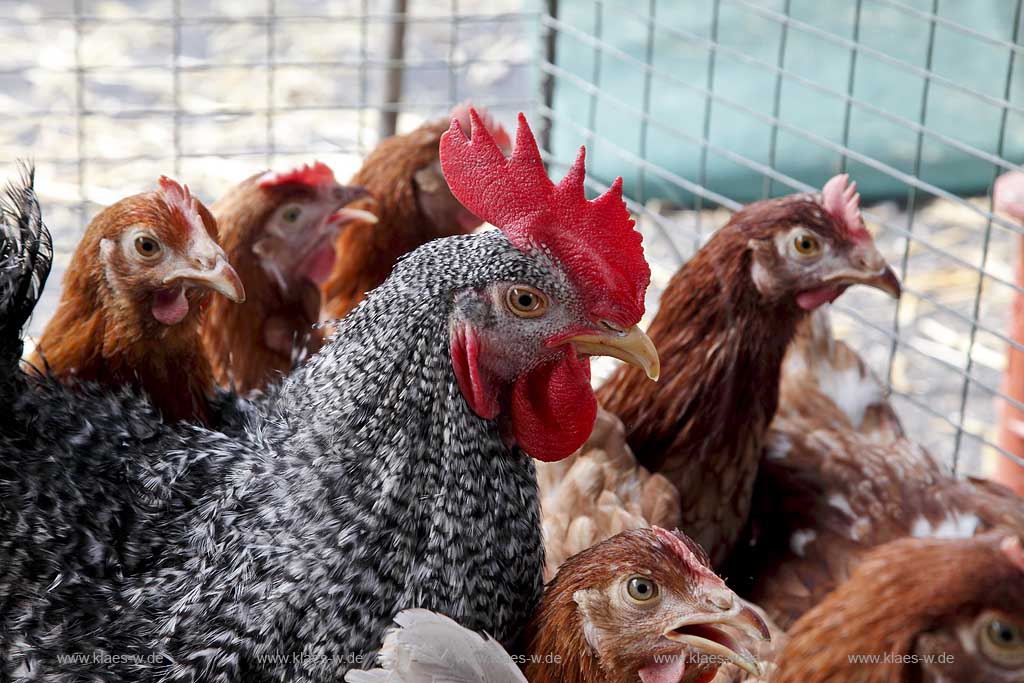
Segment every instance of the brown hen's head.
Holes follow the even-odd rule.
[[[236,303],[245,299],[242,283],[217,242],[217,225],[209,211],[183,186],[166,177],[161,177],[159,191],[129,197],[105,209],[92,220],[81,245],[90,252],[98,242],[98,254],[107,311],[117,318],[141,324],[142,332],[157,327],[197,321],[202,304],[210,291],[219,292]]]
[[[772,303],[791,304],[808,311],[835,300],[851,285],[862,284],[877,288],[896,298],[900,296],[901,288],[897,277],[875,246],[861,216],[856,185],[844,174],[829,179],[819,196],[798,195],[751,204],[735,214],[729,225],[741,226],[752,256],[751,280],[762,297]]]
[[[997,530],[971,538],[951,539],[905,539],[882,546],[866,558],[847,581],[793,625],[779,664],[777,683],[802,683],[813,680],[855,680],[867,683],[977,683],[1021,683],[1024,679],[1024,552],[1019,535],[1005,530]],[[854,661],[851,655],[861,655],[868,661]]]
[[[260,265],[287,299],[302,284],[320,285],[329,277],[335,262],[335,240],[343,225],[356,219],[371,223],[376,222],[376,216],[366,211],[344,207],[368,193],[362,187],[346,187],[337,182],[330,168],[319,162],[284,173],[267,172],[243,182],[243,193],[256,195],[249,198],[250,205],[238,208],[256,213],[247,221],[229,221],[224,225],[226,247],[230,230],[240,232],[231,240],[234,247],[239,238],[246,240]],[[214,206],[219,216],[221,204]]]
[[[761,667],[743,643],[750,638],[768,640],[769,632],[763,620],[740,600],[710,568],[702,549],[682,534],[655,527],[625,531],[568,559],[551,582],[527,630],[527,652],[532,655],[557,653],[563,666],[531,665],[526,672],[530,681],[554,680],[614,682],[639,680],[645,683],[702,683],[714,677],[720,665],[728,661],[757,676]]]

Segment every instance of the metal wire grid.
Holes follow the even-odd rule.
[[[706,208],[738,209],[728,187],[710,187],[707,172],[709,161],[717,157],[756,172],[763,179],[762,196],[816,189],[776,169],[783,136],[835,153],[838,172],[851,168],[855,178],[874,173],[894,179],[903,187],[901,198],[866,211],[867,220],[878,228],[876,240],[900,272],[908,294],[892,306],[850,291],[836,306],[857,344],[895,392],[901,415],[908,416],[910,432],[949,459],[955,470],[977,471],[985,449],[1024,463],[992,442],[997,400],[1022,407],[999,389],[1004,347],[1023,348],[1004,333],[1010,297],[1021,290],[1012,277],[1013,257],[1022,226],[992,213],[991,198],[962,198],[925,180],[928,145],[940,144],[992,166],[988,184],[999,174],[1022,167],[1003,156],[1011,116],[1024,111],[1012,98],[1021,20],[1021,1],[1016,0],[1007,37],[991,35],[941,15],[940,1],[854,0],[841,8],[850,15],[847,36],[794,17],[794,0],[713,0],[685,4],[707,15],[706,33],[688,30],[658,17],[670,4],[663,1],[595,0],[591,12],[564,12],[568,3],[548,0],[540,20],[547,50],[539,66],[542,74],[540,115],[587,142],[590,153],[611,154],[623,168],[635,167],[638,179],[630,203],[670,271],[702,242],[707,231],[725,221]],[[934,70],[933,57],[938,29],[959,34],[969,41],[1001,52],[1005,78],[999,92],[987,92],[975,84],[957,80]],[[910,16],[927,26],[927,46],[923,67],[862,41],[863,11],[868,6]],[[984,149],[928,125],[929,106],[942,97],[963,97],[998,112],[998,139],[994,149]],[[920,81],[920,104],[916,120],[892,112],[856,95],[857,70],[867,59]],[[782,90],[795,84],[843,106],[842,132],[836,140],[796,126],[780,110]],[[856,113],[865,112],[895,125],[914,147],[912,168],[903,171],[863,152],[854,141]],[[848,51],[846,83],[823,83],[803,76],[787,62],[789,42],[796,33]],[[727,59],[759,70],[774,83],[770,112],[765,107],[724,94],[715,69]],[[774,62],[719,39],[724,8],[741,10],[764,20],[764,40],[776,46]],[[717,142],[711,125],[726,112],[741,114],[751,124],[768,126],[769,148],[766,158]],[[652,112],[652,99],[668,88],[683,91],[704,102],[700,135],[686,131],[678,122]],[[654,129],[678,141],[679,153],[700,155],[698,176],[685,178],[649,160],[648,137]],[[655,51],[674,41],[707,54],[703,84],[656,65]],[[626,149],[597,124],[601,107],[615,107],[641,122],[637,148]],[[692,195],[693,213],[666,215],[658,201],[650,201],[644,182],[651,178]],[[920,217],[952,212],[953,227],[966,232],[965,242],[976,246],[973,256],[943,242]],[[586,120],[569,116],[552,106],[556,89],[573,89],[590,99]],[[955,273],[966,300],[950,301],[920,282],[936,272]],[[603,73],[615,62],[633,69],[638,76],[629,93],[618,93],[604,83]],[[626,50],[615,42],[623,22],[636,22],[647,29],[643,50]],[[566,68],[558,54],[567,48],[592,50],[591,68]],[[959,329],[955,339],[936,340],[920,333],[924,330]],[[570,158],[552,158],[553,165],[567,168]],[[985,368],[976,362],[982,354],[990,361]],[[607,184],[591,181],[594,190],[603,190]],[[998,242],[998,263],[994,263],[993,242]]]

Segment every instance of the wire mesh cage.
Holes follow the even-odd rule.
[[[518,109],[533,118],[555,175],[564,170],[581,142],[588,145],[592,190],[601,190],[621,173],[654,265],[651,309],[669,276],[743,201],[816,188],[834,172],[849,171],[866,194],[866,217],[884,254],[899,267],[907,292],[899,304],[853,290],[837,303],[835,322],[892,388],[909,433],[962,471],[978,471],[986,453],[1013,458],[994,442],[998,401],[1023,407],[1000,390],[1007,347],[1024,349],[1006,333],[1011,303],[1021,289],[1013,277],[1021,226],[992,212],[991,185],[997,174],[1020,168],[1020,70],[1016,68],[1022,0],[964,3],[936,0],[852,0],[840,4],[800,0],[445,0],[4,0],[0,8],[0,176],[9,174],[17,157],[34,157],[48,223],[56,235],[58,257],[52,282],[56,283],[86,223],[101,206],[149,186],[163,172],[185,179],[206,200],[261,168],[320,158],[346,178],[382,135],[411,128],[470,97],[508,124]],[[60,292],[51,285],[32,326],[38,334]]]

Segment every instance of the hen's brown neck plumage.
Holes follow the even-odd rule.
[[[430,240],[465,232],[453,219],[449,225],[436,225],[422,211],[417,199],[416,172],[438,162],[438,148],[441,135],[448,129],[449,121],[445,120],[425,124],[411,133],[383,140],[366,159],[350,182],[366,187],[376,200],[376,205],[369,207],[378,217],[378,224],[354,223],[344,228],[337,241],[338,258],[330,278],[323,288],[326,311],[330,317],[342,318],[363,299],[366,293],[383,283],[400,257]],[[437,187],[430,190],[448,193],[447,187]],[[436,178],[443,184],[439,169]],[[452,197],[453,208],[459,205]]]
[[[596,393],[604,408],[618,415],[626,426],[628,441],[641,465],[663,474],[679,487],[682,500],[682,529],[708,551],[714,566],[720,566],[737,539],[748,514],[761,441],[777,407],[781,364],[788,344],[803,313],[790,301],[765,302],[751,279],[751,254],[747,247],[748,239],[765,231],[771,220],[761,220],[748,225],[742,212],[712,238],[671,280],[648,332],[662,359],[660,383],[651,385],[643,374],[622,366]]]

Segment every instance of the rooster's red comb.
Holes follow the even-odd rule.
[[[855,242],[870,241],[871,237],[866,228],[859,206],[860,196],[856,191],[856,182],[849,182],[849,174],[840,174],[830,179],[822,189],[822,202],[824,207],[832,217],[843,225],[848,236]]]
[[[170,210],[180,212],[182,220],[181,227],[187,231],[194,230],[205,231],[205,226],[199,211],[199,202],[190,192],[187,185],[182,185],[167,176],[160,176],[159,181],[159,195]]]
[[[511,158],[506,159],[476,111],[470,108],[471,139],[467,139],[456,118],[441,138],[440,155],[443,173],[453,194],[468,210],[500,229],[514,246],[526,252],[540,250],[556,258],[583,296],[589,314],[627,327],[638,323],[644,312],[644,295],[650,280],[650,269],[644,257],[641,238],[623,201],[621,178],[616,179],[609,190],[592,201],[586,199],[583,182],[585,150],[582,146],[575,162],[557,186],[547,176],[536,142],[523,114],[519,114],[515,145]]]
[[[335,177],[331,168],[322,162],[316,161],[311,165],[307,164],[289,171],[280,173],[272,171],[268,171],[257,180],[260,187],[270,187],[287,184],[301,184],[315,187],[335,183]]]

